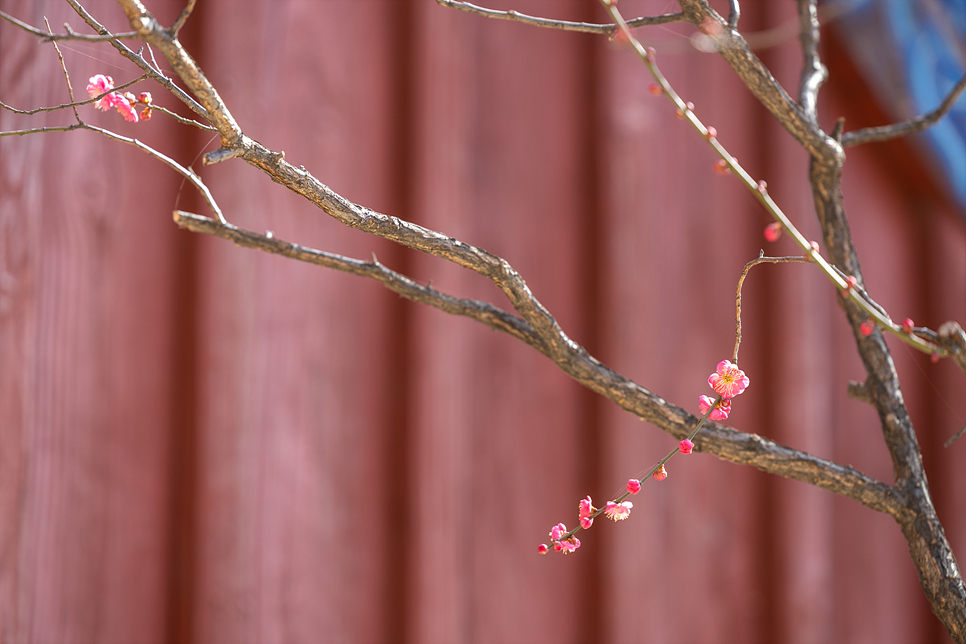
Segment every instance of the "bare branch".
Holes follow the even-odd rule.
[[[798,4],[800,24],[800,37],[804,62],[799,85],[799,103],[805,111],[805,115],[812,123],[817,124],[817,102],[819,89],[828,77],[827,69],[821,62],[818,51],[818,47],[820,39],[820,27],[816,0],[798,0]]]
[[[29,134],[55,132],[64,132],[79,129],[84,129],[85,125],[76,123],[68,126],[54,127],[48,127],[34,128],[22,130],[0,131],[0,137],[13,136],[20,136]]]
[[[67,23],[64,25],[68,32],[67,34],[53,34],[49,32],[45,32],[19,20],[0,10],[0,18],[1,18],[22,29],[33,35],[41,37],[41,42],[51,42],[63,40],[93,42],[100,42],[114,40],[139,39],[139,35],[133,32],[106,35],[83,35],[73,32]]]
[[[698,26],[711,21],[718,24],[726,44],[720,48],[721,55],[735,71],[753,94],[775,117],[779,122],[812,156],[822,159],[832,159],[845,156],[840,145],[827,135],[817,124],[811,121],[803,108],[792,99],[763,63],[751,50],[748,44],[738,32],[730,29],[724,19],[712,9],[706,0],[681,0],[680,4],[688,21]]]
[[[966,75],[964,75],[937,108],[928,113],[906,121],[885,126],[867,128],[845,133],[842,137],[842,145],[848,147],[873,142],[880,142],[909,135],[927,129],[943,118],[952,108],[966,88]]]
[[[96,132],[114,140],[132,145],[142,150],[161,161],[182,175],[200,191],[220,222],[227,224],[221,211],[206,185],[202,181],[192,170],[181,165],[172,159],[136,139],[122,136],[104,129],[84,123],[80,123],[81,128]]]
[[[278,239],[271,233],[263,235],[227,224],[221,224],[213,219],[182,211],[174,211],[174,221],[180,227],[194,232],[216,236],[231,241],[239,246],[256,249],[343,272],[374,279],[392,291],[415,302],[429,305],[447,313],[468,317],[499,331],[504,332],[545,353],[545,348],[540,339],[526,322],[488,303],[470,299],[456,298],[427,286],[423,286],[375,261],[369,262],[313,249]]]
[[[486,303],[455,298],[418,284],[376,262],[365,262],[311,249],[277,239],[272,235],[262,235],[182,211],[175,211],[174,220],[183,228],[228,239],[237,245],[258,249],[345,272],[372,278],[403,296],[453,314],[466,316],[518,338],[554,360],[563,371],[585,386],[615,402],[623,408],[679,438],[685,438],[698,419],[611,370],[592,357],[581,347],[567,340],[563,354],[544,343],[543,338],[526,322]],[[779,444],[754,434],[743,433],[709,421],[701,428],[698,449],[734,463],[750,465],[767,472],[808,483],[840,495],[854,499],[875,510],[898,516],[904,511],[891,487],[852,469]]]
[[[736,30],[740,15],[740,8],[738,0],[729,0],[729,10],[728,25],[732,30]]]
[[[482,7],[460,0],[436,0],[437,4],[488,18],[508,20],[534,26],[568,31],[611,35],[617,28],[612,24],[602,24],[557,20],[527,15],[514,10],[502,11]],[[650,17],[640,17],[627,21],[631,28],[654,25],[665,24],[684,21],[684,13],[676,13]]]
[[[966,373],[966,333],[958,323],[954,321],[948,321],[939,326],[937,337],[939,344],[950,354],[963,372]]]
[[[958,439],[966,432],[966,424],[962,429],[961,429],[954,435],[944,443],[944,448],[948,448]]]
[[[192,12],[196,3],[196,0],[188,0],[187,4],[185,8],[176,20],[175,22],[169,30],[172,37],[176,37],[188,18]]]
[[[736,324],[735,343],[732,362],[737,364],[739,349],[742,337],[741,328],[741,292],[743,283],[749,272],[755,266],[762,263],[785,263],[796,262],[809,263],[813,260],[808,256],[784,257],[765,257],[763,251],[760,251],[759,257],[747,263],[744,267],[737,282],[736,299]]]

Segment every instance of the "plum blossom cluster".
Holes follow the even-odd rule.
[[[102,97],[95,102],[95,108],[105,111],[116,109],[129,122],[137,122],[139,118],[137,108],[141,109],[140,118],[145,121],[150,120],[152,113],[152,97],[150,92],[142,92],[136,98],[133,93],[127,92],[122,93],[111,91],[114,87],[113,77],[97,74],[89,79],[89,83],[86,89],[91,98]]]
[[[711,374],[708,380],[709,384],[720,397],[717,403],[709,396],[703,395],[699,397],[699,408],[702,414],[707,414],[711,420],[726,420],[731,410],[731,399],[743,392],[749,384],[749,378],[733,363],[725,359],[718,363],[715,373]]]
[[[632,477],[627,483],[625,492],[612,501],[607,501],[603,508],[595,508],[589,495],[578,502],[578,527],[568,530],[565,524],[559,523],[550,530],[552,545],[540,544],[537,551],[541,554],[545,554],[552,550],[568,554],[576,551],[580,546],[580,541],[575,535],[576,531],[590,529],[596,517],[602,514],[615,522],[628,518],[633,508],[633,503],[624,499],[629,496],[638,494],[642,488],[642,481]],[[727,418],[730,411],[731,399],[744,391],[749,383],[749,378],[734,364],[727,360],[723,360],[717,365],[716,372],[710,376],[708,381],[719,397],[700,396],[699,405],[702,412],[708,418],[716,420]],[[690,455],[695,447],[692,439],[705,421],[703,417],[687,438],[680,441],[677,447],[661,460],[651,469],[649,476],[657,481],[663,481],[669,476],[664,464],[676,454]]]

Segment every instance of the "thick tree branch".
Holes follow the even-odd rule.
[[[873,142],[879,142],[901,137],[922,131],[934,125],[948,113],[966,89],[966,75],[964,75],[937,108],[928,113],[906,121],[885,126],[871,127],[845,133],[842,137],[842,145],[848,147]]]
[[[502,19],[539,27],[568,31],[601,34],[613,34],[617,28],[612,24],[601,24],[550,19],[523,14],[514,10],[505,11],[490,9],[459,0],[435,0],[438,4],[487,18]],[[633,28],[638,27],[671,23],[684,21],[684,16],[681,12],[650,17],[639,17],[628,21],[628,25]]]
[[[853,300],[839,298],[852,329],[867,375],[864,389],[878,412],[885,442],[893,462],[897,491],[907,511],[895,516],[906,539],[924,591],[934,611],[955,641],[966,642],[966,590],[952,551],[931,500],[918,441],[901,393],[898,375],[882,333],[877,328],[867,337],[859,329],[867,314]],[[816,209],[832,262],[863,285],[862,272],[849,228],[841,192],[842,159],[812,157],[810,168],[810,177]]]

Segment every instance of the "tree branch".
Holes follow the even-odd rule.
[[[372,278],[394,292],[414,302],[430,305],[446,313],[468,317],[499,331],[505,332],[543,353],[547,352],[540,339],[526,322],[488,303],[470,299],[456,298],[427,286],[422,286],[411,279],[386,267],[375,260],[368,262],[309,248],[278,239],[271,233],[263,235],[228,224],[222,224],[211,218],[176,210],[173,214],[175,223],[182,228],[197,233],[206,234],[229,240],[238,246],[256,249],[351,274]]]
[[[740,33],[729,28],[726,21],[710,7],[706,0],[681,0],[680,4],[688,21],[698,26],[710,20],[718,24],[726,45],[721,47],[720,54],[735,71],[753,94],[775,117],[779,122],[812,156],[827,160],[844,156],[841,146],[827,135],[818,125],[810,120],[804,108],[794,101],[750,48]]]
[[[344,272],[374,279],[403,297],[433,306],[448,313],[465,316],[516,337],[555,361],[563,371],[585,386],[615,402],[623,408],[678,438],[685,438],[698,419],[608,368],[568,338],[564,355],[553,356],[553,351],[527,322],[486,303],[456,298],[422,286],[376,262],[365,262],[312,249],[240,228],[187,212],[174,211],[174,220],[182,228],[227,239],[240,246],[257,249]],[[731,462],[753,466],[763,471],[807,483],[857,501],[875,510],[898,516],[904,511],[892,488],[855,470],[776,443],[755,434],[745,433],[707,421],[699,433],[697,449]]]
[[[124,40],[139,39],[138,33],[130,32],[97,36],[91,35],[83,35],[73,32],[67,23],[64,25],[68,32],[67,34],[54,34],[41,30],[21,21],[0,10],[0,18],[1,18],[22,29],[33,35],[41,37],[41,42],[51,42],[65,40],[91,42],[100,42],[114,40]]]
[[[879,142],[901,137],[922,131],[937,123],[944,116],[949,112],[966,89],[966,74],[961,80],[956,84],[938,107],[932,111],[909,120],[885,126],[871,127],[845,133],[842,137],[842,145],[848,147],[873,142]]]
[[[567,31],[610,35],[615,32],[616,28],[613,24],[601,24],[550,19],[523,14],[514,10],[505,11],[490,9],[459,0],[435,0],[440,5],[488,18],[508,20],[534,26]],[[671,23],[684,21],[684,14],[679,12],[650,17],[640,17],[627,21],[631,28]]]
[[[799,103],[802,107],[809,121],[817,125],[818,120],[817,109],[817,101],[820,88],[827,78],[828,74],[826,67],[822,64],[819,56],[818,49],[820,38],[820,27],[816,0],[798,0],[798,5],[800,20],[800,39],[802,46],[804,63],[800,78],[799,89]]]
[[[196,3],[196,0],[188,0],[185,8],[168,31],[172,37],[176,37],[192,12]]]
[[[136,53],[119,41],[101,24],[96,20],[75,0],[65,0],[90,27],[103,36],[110,37],[108,41],[121,55],[131,61],[140,68],[153,80],[157,82],[205,120],[209,120],[208,114],[204,107],[193,99],[159,70],[150,65],[143,57]]]

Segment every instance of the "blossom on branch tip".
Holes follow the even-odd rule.
[[[765,227],[763,235],[768,242],[774,242],[778,240],[782,233],[783,227],[780,222],[774,222]]]
[[[731,410],[731,402],[730,398],[722,398],[708,416],[712,420],[726,420]],[[699,408],[701,415],[706,414],[714,402],[714,398],[705,395],[699,396]]]
[[[630,479],[627,484],[626,488],[628,493],[635,495],[640,492],[642,486],[640,481],[636,479]]]
[[[720,395],[724,398],[729,399],[741,394],[749,384],[749,378],[734,364],[727,360],[720,361],[716,368],[716,372],[710,375],[708,381],[710,386]]]
[[[655,480],[659,481],[663,481],[667,478],[668,474],[663,464],[658,470],[654,472],[652,476]]]
[[[679,449],[681,453],[685,455],[690,454],[693,450],[694,445],[692,441],[688,439],[683,439],[679,444]]]
[[[559,523],[552,528],[550,534],[551,538],[555,541],[559,541],[567,531],[565,524]]]
[[[606,505],[605,514],[607,517],[615,521],[626,519],[629,515],[633,506],[632,502],[626,501],[620,503],[616,503],[612,501],[608,501]]]

